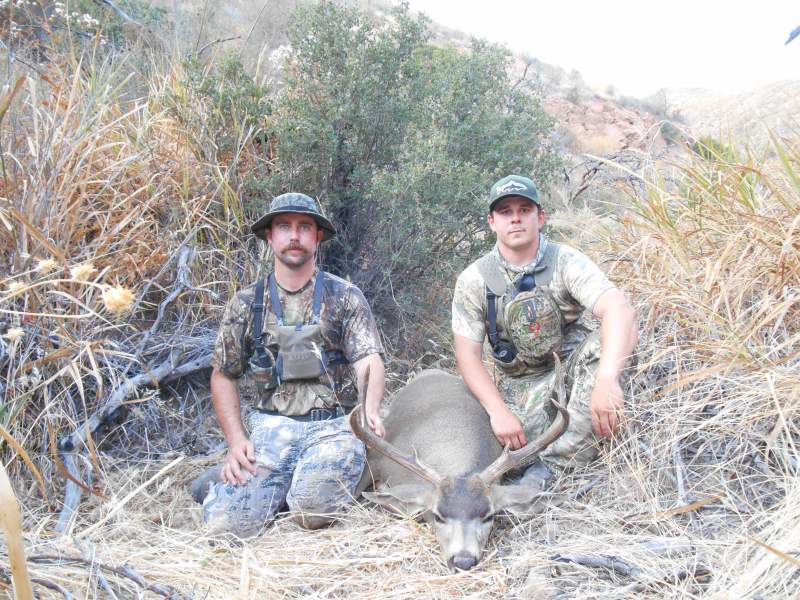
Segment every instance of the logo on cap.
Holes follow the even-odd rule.
[[[512,192],[527,190],[527,186],[518,182],[512,180],[502,186],[497,188],[495,193],[503,193],[501,194]]]

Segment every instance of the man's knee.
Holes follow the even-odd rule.
[[[211,485],[203,501],[203,519],[210,533],[230,533],[243,538],[256,536],[269,524],[285,501],[287,486],[281,472],[267,474],[261,474],[254,477],[245,485],[234,486],[223,482],[218,482]]]

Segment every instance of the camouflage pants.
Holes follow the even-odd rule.
[[[540,455],[544,462],[557,467],[573,467],[586,465],[597,456],[598,440],[592,431],[590,403],[600,356],[600,331],[594,331],[571,353],[565,364],[564,382],[570,422],[566,432]],[[545,431],[555,418],[557,411],[548,399],[555,394],[555,371],[543,374],[523,377],[501,377],[497,383],[505,402],[522,422],[527,440],[531,440]]]
[[[283,417],[254,412],[249,419],[250,438],[255,447],[257,474],[245,485],[235,486],[221,482],[213,484],[203,503],[203,519],[212,532],[230,532],[242,537],[256,536],[286,503],[292,512],[317,515],[330,515],[352,500],[365,463],[365,449],[363,443],[354,437],[347,426],[345,417],[321,421],[302,422]]]

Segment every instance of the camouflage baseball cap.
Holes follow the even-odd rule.
[[[264,228],[269,228],[274,217],[279,214],[291,213],[308,214],[312,216],[318,225],[324,232],[323,241],[333,238],[336,233],[334,226],[325,216],[316,200],[311,197],[301,193],[290,192],[275,197],[270,204],[269,211],[257,220],[251,227],[251,231],[258,235]]]
[[[491,188],[489,202],[489,212],[491,212],[498,201],[505,197],[516,196],[527,198],[537,204],[542,210],[544,209],[534,182],[530,179],[526,177],[512,174],[505,177],[496,182]]]

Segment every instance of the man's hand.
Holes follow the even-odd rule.
[[[256,475],[254,445],[249,439],[243,438],[242,440],[230,445],[221,474],[222,479],[224,482],[235,486],[240,484],[245,486],[250,478],[247,474]]]
[[[493,431],[499,442],[505,448],[508,444],[512,450],[516,450],[522,447],[527,443],[522,424],[520,420],[507,407],[503,406],[489,415],[490,423]]]
[[[371,410],[368,408],[366,416],[367,417],[367,421],[370,427],[377,436],[381,437],[385,437],[385,430],[382,419],[381,419],[376,410]]]
[[[611,438],[616,432],[624,412],[624,396],[617,377],[598,375],[592,394],[590,402],[593,432],[600,438]]]

